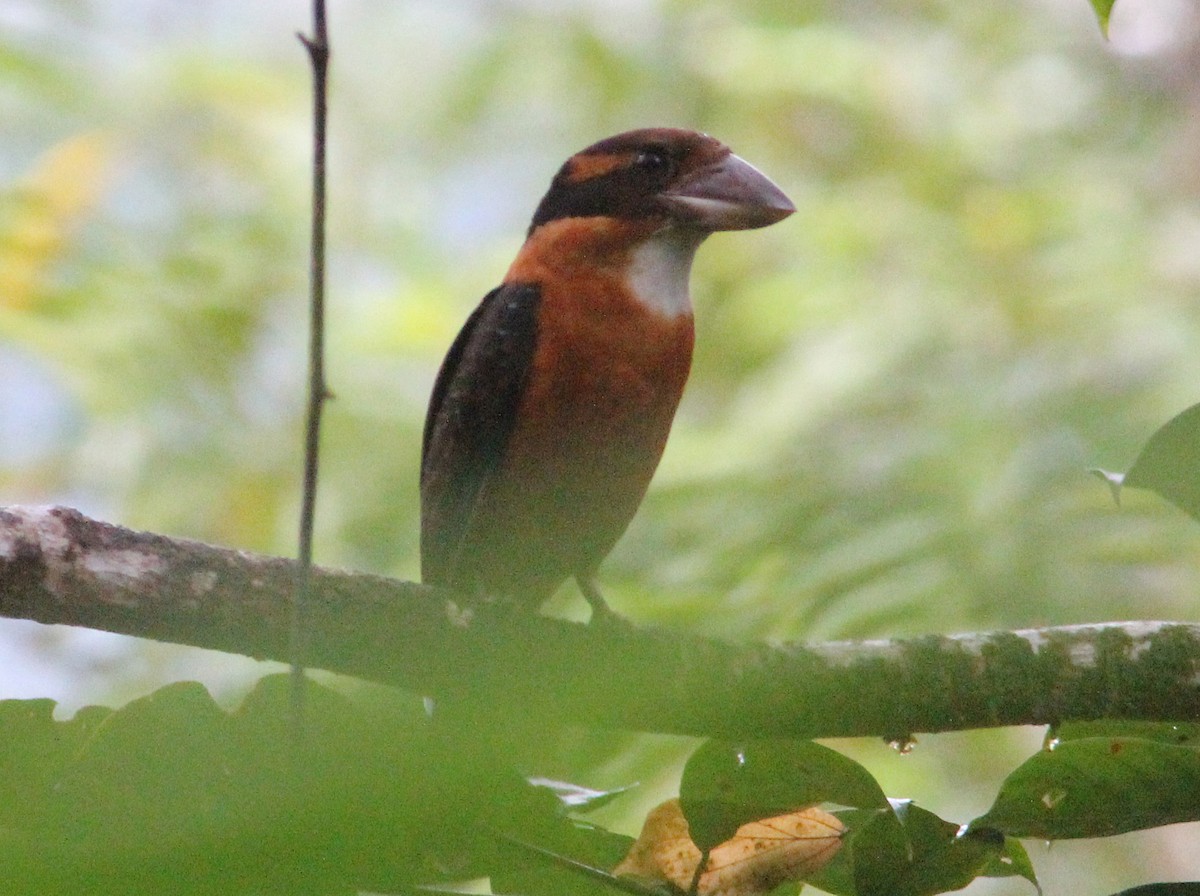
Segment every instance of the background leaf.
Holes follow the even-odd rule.
[[[1142,450],[1133,466],[1123,478],[1123,486],[1150,490],[1158,494],[1189,514],[1195,519],[1200,520],[1200,478],[1197,474],[1197,462],[1200,457],[1200,405],[1194,405],[1176,416],[1154,433]]]
[[[1101,28],[1102,32],[1107,36],[1109,23],[1111,12],[1115,4],[1116,0],[1091,0],[1092,5]]]

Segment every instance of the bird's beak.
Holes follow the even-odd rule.
[[[776,223],[794,212],[795,206],[774,183],[750,164],[736,155],[730,154],[689,174],[678,183],[661,193],[659,198],[674,217],[691,226],[710,231],[738,230],[760,228]]]

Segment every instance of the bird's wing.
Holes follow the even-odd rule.
[[[449,350],[436,379],[424,427],[421,469],[421,542],[422,580],[428,583],[454,585],[459,561],[479,493],[499,464],[516,421],[516,414],[537,342],[538,288],[528,285],[506,284],[490,292],[468,319]]]

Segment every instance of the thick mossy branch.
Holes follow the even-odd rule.
[[[306,618],[309,631],[304,664],[399,686],[439,698],[563,723],[730,737],[873,735],[900,738],[915,733],[1108,717],[1180,721],[1200,718],[1200,625],[1140,622],[919,639],[801,645],[736,645],[679,633],[610,625],[595,628],[493,606],[468,606],[452,594],[376,576],[316,569]],[[296,562],[130,530],[88,519],[70,508],[0,508],[0,615],[52,624],[68,624],[285,661]]]

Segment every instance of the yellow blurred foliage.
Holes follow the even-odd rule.
[[[5,192],[3,215],[0,219],[0,308],[25,309],[36,303],[50,267],[61,253],[71,229],[94,208],[109,182],[115,148],[113,138],[104,132],[94,131],[71,136],[47,150],[24,178]]]

